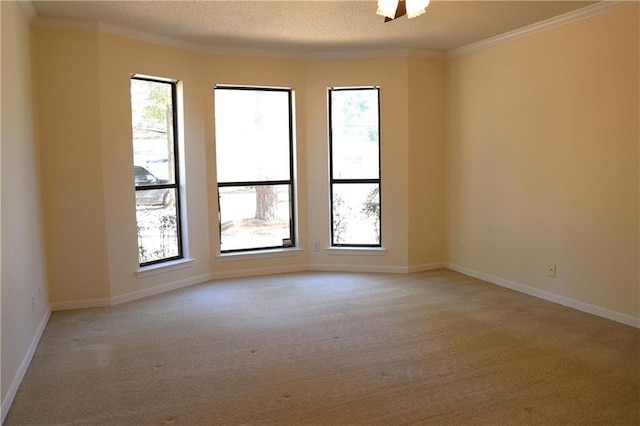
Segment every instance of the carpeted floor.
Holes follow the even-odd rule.
[[[140,425],[285,424],[576,425],[640,425],[640,330],[479,281],[445,269],[408,275],[325,273],[311,272],[212,282],[112,307],[53,313],[4,425],[85,424]]]

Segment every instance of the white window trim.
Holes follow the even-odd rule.
[[[236,252],[222,253],[217,255],[216,258],[219,261],[239,261],[287,257],[298,256],[302,255],[303,251],[301,248],[276,248],[278,249],[258,250],[254,250],[242,252]]]
[[[195,259],[186,258],[154,264],[141,267],[135,272],[138,279],[143,278],[161,274],[177,270],[184,269],[191,267]]]
[[[218,260],[250,260],[254,258],[250,255],[257,255],[256,259],[292,256],[297,255],[291,253],[297,251],[298,227],[297,202],[296,138],[294,94],[294,89],[290,87],[253,86],[217,84],[214,88],[214,111],[216,102],[215,95],[216,90],[221,89],[235,90],[242,89],[285,92],[288,96],[289,118],[289,162],[290,170],[289,179],[283,179],[279,182],[289,182],[287,183],[271,183],[267,180],[262,179],[257,181],[220,182],[219,177],[216,185],[219,198],[221,185],[226,183],[228,187],[252,186],[252,183],[288,185],[291,191],[291,196],[289,204],[291,214],[290,221],[294,222],[290,229],[289,240],[294,244],[288,244],[293,247],[285,246],[283,238],[283,244],[273,249],[260,247],[250,247],[240,250],[230,250],[220,253],[216,256]],[[221,225],[221,206],[217,224]],[[218,250],[222,251],[222,240],[219,244]],[[222,233],[220,229],[220,240],[222,239]],[[218,119],[214,116],[214,121]]]
[[[330,255],[347,255],[370,256],[382,256],[386,255],[386,249],[381,247],[331,247],[325,249],[325,252]]]

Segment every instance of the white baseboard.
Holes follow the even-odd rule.
[[[443,262],[436,262],[427,264],[404,266],[357,265],[349,264],[340,265],[332,264],[305,264],[227,271],[210,273],[110,298],[105,298],[55,303],[50,306],[52,311],[109,306],[126,302],[213,280],[307,271],[394,273],[402,274],[419,272],[445,268],[507,288],[562,305],[628,325],[633,327],[640,328],[640,318],[633,317],[553,293],[508,280],[451,263]]]
[[[408,267],[402,266],[351,265],[321,264],[305,264],[271,267],[217,272],[205,274],[190,278],[108,298],[101,298],[51,303],[51,310],[56,311],[110,306],[158,294],[208,281],[214,280],[296,272],[311,271],[354,272],[395,273],[411,273],[438,269],[447,267],[446,261],[428,264],[416,265]]]
[[[90,299],[73,301],[63,302],[56,302],[51,304],[51,310],[56,311],[78,309],[100,307],[111,306],[110,298],[97,298],[95,299]]]
[[[367,265],[360,265],[346,264],[342,265],[330,264],[309,264],[307,270],[314,271],[343,272],[361,272],[365,273],[369,272],[378,273],[396,273],[403,274],[419,272],[445,268],[449,265],[445,262],[438,262],[434,263],[408,266],[389,266]]]
[[[222,279],[295,272],[308,271],[357,272],[397,273],[411,273],[446,268],[497,285],[588,313],[602,317],[640,329],[640,319],[576,300],[538,289],[451,263],[438,262],[429,264],[415,265],[407,267],[399,266],[381,266],[320,264],[298,265],[249,269],[233,271],[210,273],[110,298],[106,298],[54,303],[44,315],[25,356],[17,372],[1,405],[1,417],[0,424],[3,423],[33,356],[52,311],[71,309],[109,306],[130,301],[216,279]]]
[[[629,315],[623,314],[590,304],[525,285],[481,272],[455,264],[449,263],[448,269],[494,284],[536,297],[578,310],[605,318],[640,329],[640,319]]]
[[[209,273],[165,284],[116,296],[110,298],[110,305],[114,305],[162,293],[193,285],[212,280],[214,274]]]
[[[4,423],[4,421],[7,415],[21,383],[33,358],[36,349],[52,312],[50,309],[47,309],[36,331],[20,366],[13,379],[1,404],[0,411],[0,424]]]
[[[258,268],[216,272],[212,274],[212,279],[216,280],[221,279],[237,278],[255,276],[276,274],[283,273],[300,272],[308,270],[307,264],[300,264],[298,265],[280,266],[274,267]]]
[[[309,264],[307,270],[314,271],[344,272],[379,273],[409,273],[409,268],[404,266],[388,266],[366,265],[360,265],[346,264],[342,265],[334,264]]]
[[[211,280],[214,274],[209,273],[201,275],[145,289],[108,298],[101,298],[64,302],[59,302],[51,304],[51,310],[56,311],[110,306],[158,294],[177,289]]]
[[[435,263],[424,264],[409,266],[408,269],[408,273],[412,273],[428,271],[439,269],[447,268],[448,265],[447,262],[439,262]]]

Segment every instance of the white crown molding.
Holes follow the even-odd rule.
[[[241,56],[250,56],[295,59],[303,58],[303,54],[289,51],[234,47],[215,46],[189,42],[169,37],[104,23],[99,23],[97,30],[102,33],[123,37],[179,49],[200,53],[211,54]]]
[[[445,52],[432,50],[416,49],[408,49],[408,56],[411,57],[416,58],[439,59],[447,59],[447,55]]]
[[[39,17],[31,1],[25,0],[20,3],[31,23],[36,27],[94,31],[194,52],[218,55],[240,56],[314,60],[410,57],[437,59],[455,58],[502,44],[584,19],[622,7],[637,3],[637,0],[610,1],[606,0],[568,13],[471,44],[444,52],[429,50],[406,48],[307,52],[291,50],[263,49],[208,45],[190,42],[169,37],[104,23],[99,23],[94,21],[60,18],[51,18]]]
[[[190,42],[174,38],[132,29],[111,24],[85,20],[58,18],[39,17],[30,1],[20,1],[26,14],[33,26],[37,27],[61,29],[93,31],[160,45],[193,52],[217,55],[261,57],[292,59],[322,60],[335,59],[402,57],[412,57],[438,59],[446,59],[446,54],[438,51],[419,49],[379,49],[311,52],[288,50],[250,48],[208,45]]]
[[[209,46],[203,51],[206,53],[216,55],[241,56],[274,58],[285,59],[304,59],[305,57],[304,53],[295,51],[280,50],[272,49],[264,49],[248,48],[236,47],[214,46]]]
[[[306,54],[303,58],[310,60],[346,59],[352,59],[398,57],[415,57],[435,59],[441,59],[446,58],[446,53],[431,50],[411,49],[405,49],[399,48],[397,49],[383,49],[361,50],[328,51],[322,52],[314,52]]]
[[[303,59],[314,60],[368,58],[401,57],[415,57],[441,59],[446,58],[445,54],[441,52],[415,49],[383,49],[316,52],[308,53],[298,51],[271,49],[265,49],[225,46],[208,45],[195,43],[109,24],[88,22],[84,24],[80,21],[69,20],[69,29],[94,30],[99,32],[136,40],[194,52],[216,55],[262,57],[288,59]],[[41,26],[50,26],[64,28],[64,20],[55,19]]]
[[[34,27],[73,30],[90,31],[99,31],[99,25],[97,22],[93,21],[74,19],[62,18],[40,17],[36,15],[33,19],[29,20]]]
[[[96,29],[98,32],[137,40],[179,49],[201,53],[207,49],[207,46],[200,44],[185,41],[173,38],[145,32],[115,25],[104,23],[98,23]]]
[[[446,52],[446,57],[453,58],[465,55],[493,47],[512,41],[572,23],[600,14],[608,12],[618,8],[628,6],[637,2],[638,0],[633,1],[604,1],[536,23],[511,31],[477,42],[458,48],[450,50]]]

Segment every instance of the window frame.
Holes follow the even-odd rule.
[[[328,87],[327,92],[328,119],[329,159],[329,184],[330,218],[330,248],[382,248],[382,237],[383,233],[382,222],[382,195],[381,180],[382,176],[381,157],[381,117],[380,86],[357,86],[353,87]],[[350,178],[344,179],[334,178],[333,138],[332,93],[339,91],[355,91],[358,90],[375,90],[377,94],[378,150],[377,148],[378,160],[378,178]],[[379,240],[377,244],[345,243],[336,243],[334,229],[334,184],[378,184],[379,213]]]
[[[129,81],[134,80],[146,81],[156,83],[169,84],[171,88],[172,120],[173,145],[174,179],[173,183],[154,185],[139,185],[134,181],[135,192],[139,191],[150,190],[173,189],[175,194],[174,200],[176,215],[177,249],[177,255],[145,262],[141,262],[138,256],[139,267],[145,267],[184,259],[182,219],[182,209],[180,189],[180,164],[178,120],[178,80],[169,79],[136,74],[132,74]]]
[[[297,248],[296,227],[295,181],[294,174],[295,170],[294,131],[293,94],[294,90],[291,88],[256,86],[244,86],[219,84],[214,86],[214,126],[215,124],[215,94],[217,90],[241,90],[275,92],[282,92],[287,93],[288,109],[288,125],[289,139],[288,143],[289,153],[289,180],[258,180],[236,181],[220,182],[216,173],[216,188],[218,200],[218,216],[219,254],[247,253],[272,250]],[[274,186],[277,185],[289,185],[289,213],[290,245],[284,245],[246,248],[236,249],[222,250],[222,221],[220,197],[220,188],[255,186]],[[216,162],[217,160],[217,139],[216,141]]]

